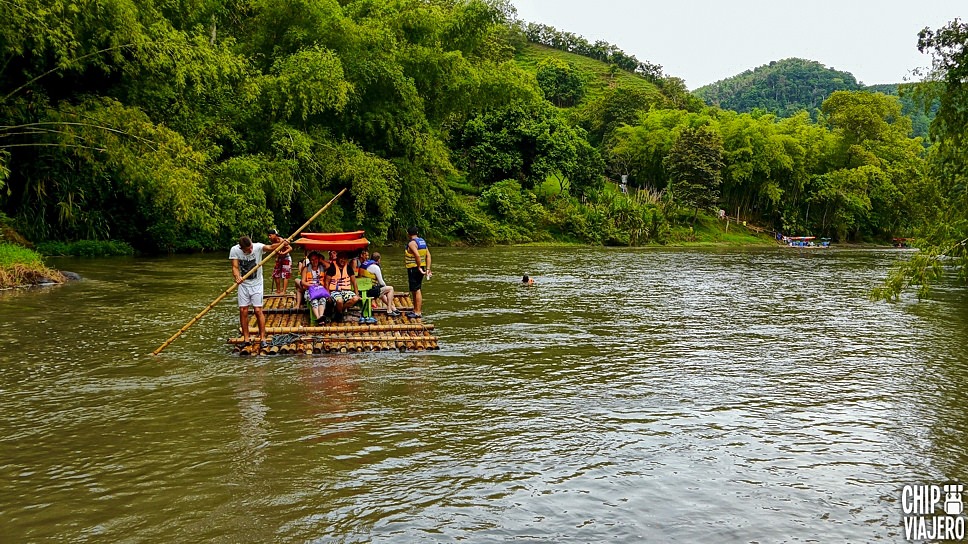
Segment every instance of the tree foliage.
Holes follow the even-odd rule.
[[[561,31],[552,26],[536,23],[528,23],[523,25],[524,32],[529,41],[564,51],[578,54],[614,65],[625,71],[639,73],[654,82],[662,78],[662,66],[646,61],[640,61],[634,56],[626,53],[616,46],[601,40],[591,43],[583,37],[567,31]]]
[[[931,175],[915,189],[921,198],[919,210],[920,226],[916,233],[921,251],[911,259],[894,269],[884,284],[873,291],[874,298],[896,298],[908,285],[917,285],[919,296],[926,295],[932,285],[943,278],[949,265],[957,269],[960,283],[968,282],[968,24],[956,19],[937,30],[926,28],[919,33],[918,49],[933,56],[932,68],[925,80],[916,89],[925,105],[936,99],[939,107],[930,129],[932,140],[937,143],[930,156],[929,169]]]
[[[533,189],[555,172],[574,177],[583,185],[594,184],[594,178],[601,175],[602,165],[599,155],[588,148],[581,132],[569,126],[549,104],[540,102],[528,104],[518,102],[503,108],[483,113],[467,122],[455,138],[454,146],[458,154],[460,165],[466,169],[472,182],[484,186],[507,179],[517,180],[526,189]]]
[[[537,82],[546,98],[558,107],[570,107],[581,101],[585,93],[585,83],[583,75],[574,66],[553,57],[550,57],[539,63],[536,76]]]
[[[670,189],[674,197],[683,205],[694,208],[693,222],[699,210],[711,207],[719,201],[719,189],[722,180],[721,171],[723,167],[723,145],[718,133],[706,127],[688,127],[681,130],[665,160],[665,164],[670,176]]]
[[[448,129],[489,109],[518,100],[538,104],[542,100],[534,81],[512,63],[508,37],[513,11],[499,2],[339,1],[298,0],[284,3],[247,0],[177,4],[149,1],[5,3],[0,6],[0,50],[6,60],[0,85],[0,207],[34,238],[122,238],[143,250],[173,251],[218,246],[244,233],[257,233],[272,225],[285,229],[316,210],[338,187],[350,187],[349,197],[329,217],[367,228],[375,240],[393,236],[414,220],[445,225],[435,214],[447,197],[444,179],[455,171],[446,142]]]
[[[841,240],[872,238],[881,240],[912,231],[920,208],[918,196],[926,176],[925,150],[919,139],[910,137],[910,121],[902,115],[896,97],[860,91],[835,93],[823,104],[820,122],[813,121],[806,112],[784,120],[759,111],[750,114],[716,110],[694,113],[682,110],[652,110],[639,116],[638,122],[617,127],[607,149],[608,169],[618,175],[627,174],[632,184],[660,190],[677,177],[668,168],[676,159],[673,147],[683,131],[705,127],[717,134],[722,143],[722,181],[717,204],[734,215],[747,218],[786,234],[831,236]]]
[[[795,58],[790,58],[770,63],[717,82],[696,89],[694,93],[708,103],[725,109],[746,113],[759,109],[775,113],[783,118],[802,110],[812,112],[819,108],[822,102],[834,91],[860,91],[862,87],[851,73],[828,68],[819,62]]]
[[[807,111],[815,120],[823,102],[839,91],[866,91],[901,97],[902,115],[912,119],[914,135],[926,138],[928,134],[928,127],[937,108],[937,103],[929,103],[926,108],[909,90],[910,86],[895,83],[868,85],[858,82],[851,73],[827,67],[815,61],[792,58],[772,62],[737,75],[696,89],[692,94],[708,104],[743,113],[762,111],[772,113],[780,117],[790,117],[801,111]]]

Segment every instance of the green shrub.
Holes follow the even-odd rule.
[[[64,281],[63,277],[59,272],[49,269],[43,264],[41,255],[35,251],[18,245],[0,242],[0,289],[28,285],[43,281]]]
[[[37,266],[42,265],[42,256],[35,251],[17,245],[0,242],[0,266],[26,265],[31,266]]]
[[[453,176],[447,179],[447,186],[458,194],[469,195],[479,195],[481,192],[481,188],[474,185],[462,177]]]
[[[443,235],[453,241],[459,241],[475,245],[494,245],[498,239],[494,223],[483,213],[476,206],[473,199],[462,197],[452,192],[448,192],[445,197],[443,206],[436,211],[440,214],[440,228],[444,230]]]
[[[134,254],[134,249],[128,243],[121,241],[82,240],[75,242],[44,242],[38,245],[38,250],[45,255],[68,256],[87,257],[130,256]]]

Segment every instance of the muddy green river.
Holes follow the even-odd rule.
[[[0,542],[672,542],[905,542],[903,486],[968,482],[968,295],[963,288],[941,287],[925,302],[908,295],[897,303],[869,303],[867,293],[905,253],[867,250],[710,250],[543,248],[433,248],[434,278],[425,283],[425,316],[436,325],[441,351],[240,358],[224,342],[238,322],[234,293],[156,358],[149,354],[225,289],[232,280],[227,253],[153,259],[54,260],[53,266],[80,273],[85,280],[59,287],[0,292]],[[388,282],[405,289],[401,248],[383,253]],[[524,272],[538,278],[536,287],[519,285]]]

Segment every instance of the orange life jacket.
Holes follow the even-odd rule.
[[[336,275],[332,277],[327,287],[330,292],[343,291],[348,291],[352,290],[351,278],[346,271],[346,265],[340,267],[333,262],[333,266],[336,270]]]

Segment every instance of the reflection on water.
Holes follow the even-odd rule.
[[[968,297],[959,289],[940,289],[929,301],[872,305],[865,296],[899,254],[884,251],[660,250],[526,248],[442,249],[435,249],[435,277],[425,283],[426,309],[441,338],[441,352],[242,359],[231,355],[223,342],[237,322],[232,296],[156,358],[148,354],[224,289],[231,277],[224,255],[142,260],[69,261],[61,266],[80,272],[86,281],[41,291],[0,293],[0,391],[4,399],[0,453],[0,534],[11,541],[277,541],[410,542],[527,540],[538,541],[903,541],[898,498],[902,484],[965,481],[968,418],[962,398],[968,390]],[[399,248],[385,251],[388,279],[401,288],[405,283]],[[539,280],[531,289],[519,284],[525,272]]]

